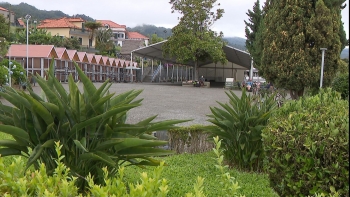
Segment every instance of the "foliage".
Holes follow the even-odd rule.
[[[340,26],[340,9],[341,1],[335,1],[327,7],[322,0],[318,0],[315,5],[311,4],[316,1],[294,1],[282,0],[280,1],[271,1],[265,7],[264,28],[262,33],[263,43],[263,50],[261,60],[261,65],[258,69],[266,80],[270,81],[277,87],[284,88],[291,91],[292,98],[296,99],[303,94],[304,88],[309,87],[319,87],[320,77],[320,62],[322,54],[319,48],[327,48],[325,59],[325,65],[323,83],[325,87],[330,85],[331,81],[335,74],[339,64],[341,48],[340,38],[338,32],[341,31]]]
[[[9,24],[6,20],[6,19],[2,13],[0,16],[0,38],[8,38],[9,34]]]
[[[268,125],[263,131],[263,144],[266,155],[265,167],[269,175],[270,181],[270,186],[281,196],[302,196],[313,195],[316,193],[331,193],[332,187],[342,196],[348,196],[349,194],[349,130],[349,101],[341,100],[339,93],[327,89],[321,91],[319,94],[312,97],[304,97],[297,101],[290,102],[276,111],[270,119]]]
[[[25,70],[19,62],[12,60],[11,61],[11,70],[9,67],[9,63],[8,59],[3,59],[0,63],[0,65],[4,65],[8,69],[7,74],[11,73],[11,79],[14,84],[21,84],[26,82],[26,72]]]
[[[0,131],[12,135],[14,140],[5,141],[0,143],[4,148],[0,148],[0,154],[4,156],[13,155],[21,155],[28,157],[27,168],[34,164],[35,169],[39,168],[38,161],[45,163],[48,173],[52,174],[57,165],[51,158],[56,156],[53,146],[55,141],[61,141],[63,146],[62,153],[65,157],[62,162],[71,169],[72,174],[79,177],[77,183],[80,189],[84,189],[86,182],[82,177],[86,177],[90,172],[95,178],[96,183],[103,183],[102,168],[108,165],[111,177],[116,173],[120,162],[128,161],[133,165],[156,165],[160,162],[148,157],[172,154],[172,152],[154,147],[166,144],[166,141],[159,141],[154,137],[145,133],[160,130],[175,128],[174,124],[183,122],[186,120],[171,120],[156,122],[152,122],[156,117],[156,115],[134,124],[126,124],[127,111],[138,106],[142,100],[133,100],[142,92],[133,90],[115,96],[108,91],[111,84],[106,81],[97,89],[79,67],[75,65],[77,71],[83,84],[83,92],[80,91],[71,74],[68,79],[69,87],[68,94],[60,82],[54,77],[53,63],[48,71],[48,81],[37,75],[36,80],[45,94],[45,98],[41,98],[30,89],[28,94],[10,89],[0,95],[14,106],[0,105],[0,121],[4,124],[0,126]],[[33,150],[30,154],[29,149]]]
[[[111,41],[111,37],[113,37],[113,31],[110,29],[100,29],[96,31],[96,49],[99,50],[99,54],[111,56],[116,57],[116,47],[113,41],[112,39]],[[120,52],[120,46],[118,46],[119,50]]]
[[[349,73],[339,73],[334,79],[332,83],[332,89],[340,93],[341,93],[342,100],[343,99],[347,99],[349,95]]]
[[[165,165],[162,173],[162,177],[168,180],[169,190],[167,197],[176,197],[183,196],[183,194],[193,189],[193,182],[199,175],[204,179],[203,186],[203,192],[208,196],[225,196],[227,192],[223,191],[223,185],[220,184],[221,176],[220,169],[217,168],[218,162],[216,154],[212,151],[196,154],[188,154],[186,153],[173,155],[161,158],[168,165]],[[239,183],[240,188],[237,192],[237,195],[244,195],[252,197],[275,197],[279,196],[269,187],[268,177],[267,174],[242,172],[234,168],[228,169],[222,165],[225,169],[225,173],[229,173],[231,177],[235,177],[234,181]],[[152,173],[154,168],[150,167],[143,169],[136,167],[129,167],[125,169],[125,179],[131,183],[136,183],[140,178],[139,174],[142,172]],[[224,160],[222,164],[225,164],[225,157]]]
[[[266,97],[263,103],[260,99],[256,101],[254,97],[247,94],[245,90],[243,90],[241,98],[237,97],[233,91],[225,92],[229,98],[229,103],[225,103],[217,102],[222,107],[210,107],[212,114],[207,116],[211,119],[207,120],[215,125],[207,128],[211,136],[219,136],[224,147],[224,154],[227,162],[235,167],[242,169],[254,171],[258,171],[262,169],[262,164],[264,156],[261,134],[262,130],[266,125],[271,113],[276,106],[274,99],[274,95]]]
[[[2,37],[0,37],[0,58],[2,58],[7,54],[8,48],[9,43],[7,42],[6,38]]]
[[[151,34],[153,35],[147,37],[150,37],[150,43],[148,44],[155,44],[164,40],[162,37],[158,37],[158,35],[154,33],[155,34]]]
[[[259,29],[262,19],[262,11],[260,7],[260,3],[259,0],[257,0],[254,4],[252,12],[250,9],[247,13],[246,13],[249,18],[249,21],[244,21],[245,25],[246,25],[245,30],[245,35],[247,39],[246,40],[245,45],[248,51],[252,56],[253,60],[261,58],[262,57],[255,55],[259,52],[255,52],[255,50],[259,50],[255,48],[255,43],[257,40],[256,35]]]
[[[9,81],[9,76],[8,78],[9,74],[8,67],[4,65],[0,64],[0,86],[7,85]]]
[[[95,34],[98,28],[102,27],[102,24],[100,22],[88,21],[86,22],[85,23],[85,27],[89,29],[90,31],[90,37],[89,37],[92,41],[95,36]]]
[[[127,31],[132,32],[137,32],[143,35],[151,35],[155,34],[157,37],[165,39],[170,36],[172,35],[172,29],[168,28],[160,27],[156,27],[155,25],[147,24],[141,24],[143,25],[139,25],[132,28],[127,27]]]
[[[178,62],[183,64],[193,62],[194,64],[194,80],[198,80],[198,65],[199,61],[212,60],[215,62],[227,63],[226,56],[223,50],[224,42],[222,39],[223,34],[221,31],[219,34],[211,30],[210,27],[223,16],[224,10],[215,7],[221,5],[216,3],[218,0],[171,0],[172,8],[172,12],[179,12],[182,16],[178,25],[175,26],[172,30],[173,34],[163,46],[163,55],[166,56],[175,57]]]
[[[205,152],[212,149],[214,145],[212,141],[208,141],[208,134],[203,131],[205,131],[205,127],[201,125],[191,125],[193,126],[186,127],[182,127],[168,130],[169,143],[170,149],[176,152],[177,153],[198,153]]]

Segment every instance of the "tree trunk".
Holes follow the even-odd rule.
[[[296,100],[300,98],[298,97],[302,97],[304,92],[304,89],[300,89],[302,90],[290,90],[290,95],[293,100]]]
[[[194,80],[197,81],[198,81],[198,62],[196,59],[194,69]]]

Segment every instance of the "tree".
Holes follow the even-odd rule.
[[[160,42],[164,40],[162,37],[158,37],[158,35],[154,33],[155,34],[153,34],[150,36],[148,37],[151,37],[150,42],[150,44],[154,44]]]
[[[263,20],[265,27],[262,33],[264,39],[260,70],[262,70],[263,77],[270,81],[277,87],[288,89],[292,98],[296,99],[303,94],[305,87],[318,88],[320,83],[320,75],[321,53],[320,48],[327,48],[325,58],[325,62],[323,82],[323,86],[328,86],[334,76],[339,65],[341,44],[339,36],[340,27],[339,12],[341,3],[335,4],[328,8],[322,0],[318,0],[313,6],[313,1],[296,1],[280,0],[278,1],[271,1],[268,6],[269,7]]]
[[[98,22],[88,21],[85,23],[85,27],[90,29],[91,30],[90,35],[91,42],[94,38],[95,34],[95,33],[98,28],[102,27],[102,24]]]
[[[99,54],[113,56],[115,57],[116,55],[116,47],[112,39],[111,38],[113,37],[113,33],[111,29],[98,29],[96,33],[96,45],[95,47],[98,51],[99,49]]]
[[[8,33],[9,27],[8,22],[7,22],[5,17],[1,14],[0,15],[0,37],[6,38],[7,39],[9,34]]]
[[[182,16],[178,25],[173,28],[172,31],[173,35],[169,37],[167,42],[164,43],[163,48],[163,55],[165,56],[176,57],[176,59],[179,63],[184,64],[194,61],[194,79],[198,81],[198,62],[200,61],[211,60],[215,62],[220,62],[224,64],[227,62],[225,54],[223,50],[224,42],[222,39],[224,33],[220,32],[219,34],[211,30],[210,27],[223,16],[224,10],[215,7],[221,5],[215,0],[171,0],[172,8],[172,13],[179,12]]]
[[[249,21],[244,21],[246,25],[245,30],[246,41],[245,44],[248,51],[253,59],[254,60],[259,60],[256,62],[254,61],[254,65],[258,63],[261,55],[260,54],[259,47],[256,47],[255,42],[257,41],[257,37],[256,35],[258,32],[262,19],[262,11],[260,7],[260,4],[259,0],[257,0],[254,5],[253,7],[253,11],[249,10],[247,14],[249,18]]]

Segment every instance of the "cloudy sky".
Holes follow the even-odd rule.
[[[123,1],[107,0],[62,0],[58,1],[48,0],[10,0],[10,4],[17,4],[24,2],[41,10],[59,10],[69,15],[78,14],[84,14],[98,20],[110,20],[128,27],[133,27],[137,25],[148,24],[152,24],[161,27],[171,28],[178,24],[178,14],[171,14],[171,6],[168,0],[127,0]],[[235,36],[245,38],[245,27],[244,20],[248,20],[246,13],[249,9],[251,10],[256,0],[218,0],[225,12],[222,18],[213,25],[213,30],[218,31],[223,31],[225,37],[231,37]],[[344,23],[344,28],[347,34],[347,38],[349,38],[349,0],[346,0],[347,7],[342,12],[342,19]],[[266,0],[260,0],[261,6]]]

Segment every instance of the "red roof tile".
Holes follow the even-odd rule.
[[[39,28],[71,28],[82,29],[71,23],[69,18],[63,17],[64,18],[54,19],[46,19],[40,22],[40,24],[36,27]]]
[[[102,24],[103,26],[108,25],[110,29],[111,28],[126,28],[126,26],[124,25],[120,25],[112,21],[108,20],[96,20],[96,22],[98,22]]]
[[[68,18],[68,21],[73,22],[84,22],[84,20],[83,19],[79,17],[80,18]]]
[[[50,58],[52,57],[57,58],[58,56],[55,50],[54,45],[28,45],[28,57],[32,58],[33,57],[46,58]],[[10,56],[19,57],[27,57],[27,45],[24,45],[12,44],[9,49],[7,56],[12,55]]]
[[[128,39],[149,39],[149,38],[137,32],[127,32],[127,35]]]
[[[0,7],[1,12],[2,11],[4,11],[8,12],[8,10],[2,7]]]
[[[26,27],[26,25],[23,20],[22,18],[18,18],[17,20],[20,25],[24,27]]]
[[[55,47],[55,49],[59,59],[61,59],[63,55],[66,50],[66,48],[62,47]]]

